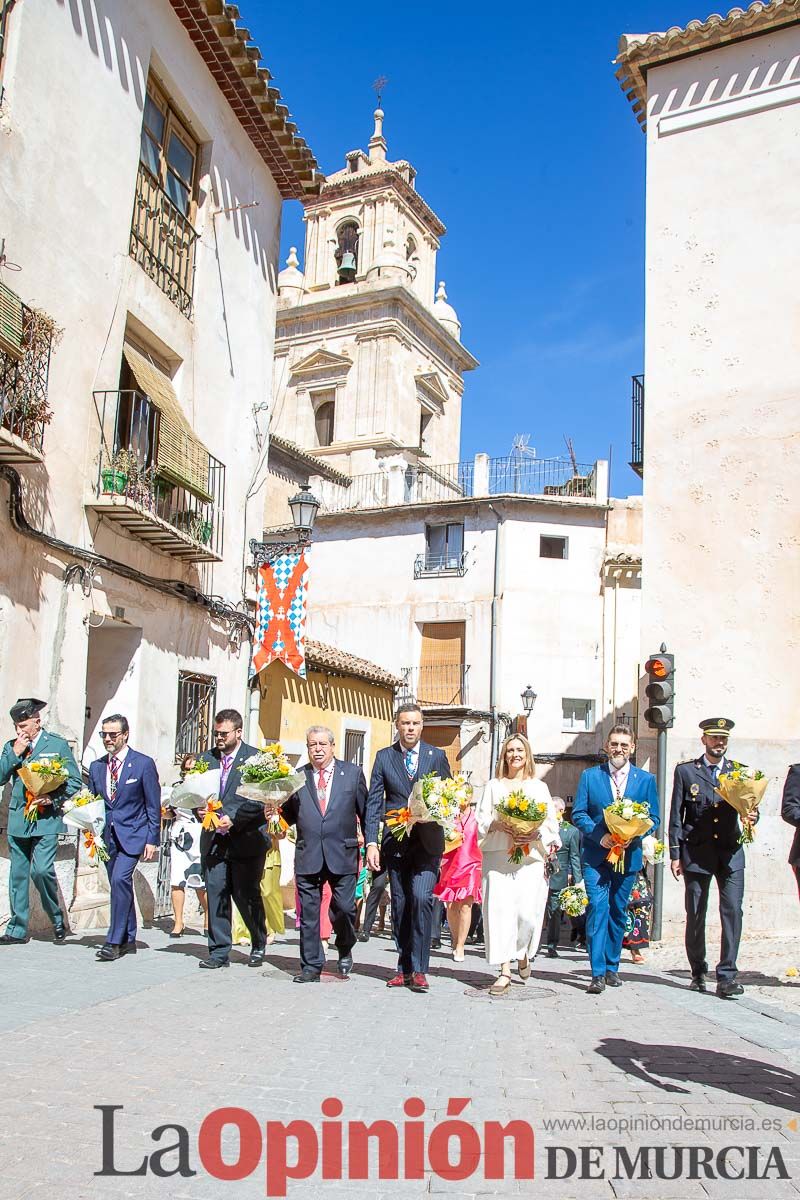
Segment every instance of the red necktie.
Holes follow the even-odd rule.
[[[320,770],[317,786],[318,796],[321,811],[324,816],[326,809],[327,802],[325,778],[323,770]]]
[[[110,791],[109,802],[112,804],[116,794],[119,776],[120,764],[119,760],[114,755],[109,759],[110,778]]]

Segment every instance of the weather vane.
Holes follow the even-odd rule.
[[[376,93],[377,97],[377,104],[379,108],[382,107],[382,91],[389,82],[388,77],[381,75],[374,82],[372,86]]]

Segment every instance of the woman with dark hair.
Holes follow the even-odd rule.
[[[507,994],[511,979],[511,962],[515,960],[520,978],[526,984],[531,974],[531,960],[538,949],[548,892],[545,864],[551,852],[561,847],[557,815],[546,783],[536,779],[532,752],[528,740],[519,734],[505,739],[500,749],[495,778],[487,783],[476,812],[483,862],[483,915],[486,959],[490,964],[499,965],[499,976],[488,992],[494,997]],[[533,835],[519,836],[497,811],[497,805],[506,801],[512,792],[521,792],[529,803],[546,805],[546,818]],[[525,848],[519,862],[512,861],[510,856],[516,848]]]
[[[171,898],[174,920],[173,930],[169,936],[175,939],[184,934],[184,914],[186,889],[194,890],[204,917],[204,933],[207,932],[208,911],[206,893],[200,863],[200,843],[201,823],[197,816],[197,810],[186,810],[182,809],[173,810],[176,815],[169,832],[170,844],[170,874]],[[180,764],[181,781],[197,761],[197,754],[184,754]]]

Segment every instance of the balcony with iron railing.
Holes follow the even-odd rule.
[[[140,162],[138,171],[132,220],[129,252],[158,286],[187,318],[192,316],[194,275],[197,233],[189,221],[171,200],[161,185],[144,164]]]
[[[631,453],[630,467],[642,478],[643,474],[644,415],[645,386],[644,381],[644,375],[633,375],[632,380],[632,395],[631,400],[632,422]]]
[[[13,464],[42,462],[45,428],[52,416],[48,396],[49,370],[53,331],[52,322],[42,314],[30,309],[15,297],[17,313],[15,333],[8,329],[7,336],[0,337],[0,462]]]
[[[420,579],[430,577],[441,577],[445,576],[462,577],[466,574],[467,566],[467,552],[463,551],[457,554],[434,555],[427,552],[416,557],[414,565],[414,579]]]
[[[397,698],[399,703],[418,703],[422,708],[465,707],[468,702],[468,681],[469,665],[458,663],[440,663],[413,668],[409,667],[402,670],[402,681]]]
[[[414,504],[427,505],[472,498],[508,495],[587,502],[606,502],[598,481],[598,464],[580,464],[561,459],[539,459],[513,455],[506,458],[491,459],[479,454],[474,461],[434,466],[426,464],[390,464],[385,470],[353,477],[348,488],[320,478],[314,481],[315,492],[321,499],[320,515],[373,510]]]
[[[94,392],[101,429],[101,447],[94,495],[87,501],[86,508],[129,532],[152,547],[171,556],[191,562],[217,562],[222,561],[226,467],[182,431],[171,428],[168,456],[164,451],[166,430],[160,410],[141,392],[129,390]],[[175,472],[174,463],[184,464],[180,476]]]

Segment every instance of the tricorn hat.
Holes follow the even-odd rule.
[[[11,719],[16,723],[30,719],[35,716],[46,706],[46,702],[33,698],[19,698],[9,711]]]
[[[706,719],[700,722],[700,728],[704,736],[719,736],[728,737],[735,724],[733,720],[721,717]]]

